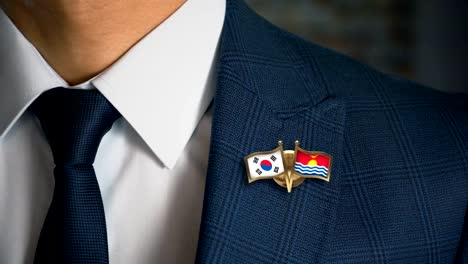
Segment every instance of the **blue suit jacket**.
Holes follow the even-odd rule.
[[[253,12],[240,0],[228,0],[227,12],[220,46],[220,53],[209,162],[204,205],[196,263],[451,263],[467,254],[466,233],[463,229],[468,200],[467,144],[468,122],[465,96],[444,94],[405,80],[383,74],[349,58],[305,41],[274,26]],[[277,140],[283,140],[286,149],[293,149],[295,139],[300,140],[302,148],[327,152],[334,156],[330,182],[309,179],[289,193],[270,179],[248,184],[243,157],[253,152],[271,150],[277,147]]]

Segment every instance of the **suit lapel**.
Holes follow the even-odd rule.
[[[197,256],[197,263],[234,263],[279,262],[299,263],[319,261],[327,250],[328,242],[334,227],[336,209],[340,191],[343,135],[345,112],[344,103],[330,94],[319,71],[313,67],[314,61],[305,64],[292,46],[301,44],[283,41],[285,34],[256,15],[241,1],[232,0],[228,2],[225,22],[221,39],[217,87],[214,103],[211,143],[203,212]],[[330,182],[309,179],[289,193],[270,179],[248,184],[243,157],[255,151],[267,151],[276,148],[278,140],[283,140],[286,149],[294,149],[293,142],[300,139],[302,148],[330,153],[333,157]]]

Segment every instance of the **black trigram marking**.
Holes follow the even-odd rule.
[[[279,167],[275,167],[274,170],[275,174],[276,173],[279,171]]]
[[[256,163],[254,164],[258,163],[259,160],[256,156],[253,160],[253,163]]]
[[[259,169],[258,169],[255,171],[259,174],[257,175],[261,175],[262,173],[263,172]]]
[[[269,158],[273,161],[275,161],[277,158],[273,155]]]

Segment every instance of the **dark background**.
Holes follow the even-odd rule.
[[[395,73],[437,89],[452,92],[463,92],[468,93],[468,58],[467,54],[468,40],[468,1],[464,0],[247,0],[250,6],[273,23],[285,29],[321,45],[349,55],[361,61],[371,65],[385,72]]]

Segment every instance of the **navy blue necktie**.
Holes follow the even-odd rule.
[[[108,264],[108,258],[107,235],[103,203],[93,165],[94,161],[101,139],[120,116],[118,112],[104,97],[99,91],[55,88],[44,93],[32,104],[31,108],[40,121],[43,130],[51,147],[55,164],[54,174],[55,178],[55,187],[51,204],[41,231],[34,262],[38,264],[89,264]]]

